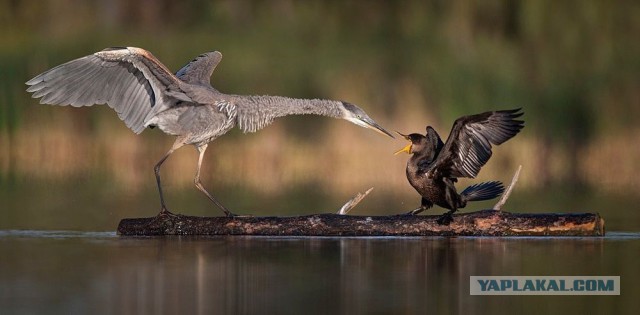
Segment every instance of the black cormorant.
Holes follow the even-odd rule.
[[[476,184],[468,187],[458,195],[455,185],[459,177],[475,178],[484,164],[488,161],[492,154],[491,144],[499,145],[516,135],[524,126],[524,121],[515,119],[522,115],[521,109],[510,110],[492,111],[475,115],[459,117],[455,122],[446,143],[443,143],[437,132],[429,125],[426,129],[426,135],[414,133],[409,135],[400,134],[412,143],[395,153],[405,152],[409,154],[413,154],[407,163],[406,174],[410,184],[422,195],[421,206],[407,214],[415,215],[431,207],[435,204],[450,210],[437,221],[441,224],[448,225],[453,219],[452,215],[459,208],[465,207],[467,202],[493,199],[501,194],[505,189],[500,181],[492,181]]]

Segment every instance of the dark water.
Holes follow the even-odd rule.
[[[640,251],[640,233],[612,232],[601,238],[356,238],[190,237],[132,238],[119,236],[109,232],[27,231],[0,230],[0,308],[2,314],[81,314],[96,313],[119,314],[179,313],[186,314],[451,314],[523,314],[570,313],[635,314],[640,306],[640,271],[637,258]],[[469,278],[473,275],[599,275],[621,277],[621,296],[469,296]]]
[[[0,184],[0,314],[164,314],[456,314],[496,314],[585,313],[636,314],[640,306],[640,233],[609,232],[604,238],[285,238],[253,237],[178,237],[144,238],[119,237],[114,233],[89,231],[113,231],[121,218],[155,215],[158,209],[157,192],[153,186],[133,194],[127,194],[107,181],[80,179],[63,182],[28,181],[18,177]],[[600,212],[605,219],[608,231],[640,231],[640,212],[634,210],[639,198],[590,193],[577,196],[557,188],[542,192],[516,191],[505,208],[518,212]],[[621,276],[621,296],[469,296],[469,276],[513,276],[583,276]],[[246,193],[246,189],[216,190],[232,210],[259,215],[287,215],[335,211],[346,201],[323,193],[321,189],[306,188],[281,195],[267,196]],[[415,196],[386,196],[381,187],[353,210],[354,214],[388,214],[410,209],[417,201]],[[219,215],[218,211],[194,189],[178,190],[169,185],[167,197],[172,209],[190,215]],[[465,211],[474,211],[484,206],[475,205]]]

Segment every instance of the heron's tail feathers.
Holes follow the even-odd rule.
[[[493,199],[499,196],[504,192],[504,188],[503,184],[499,181],[491,181],[487,182],[484,182],[477,184],[472,185],[464,189],[461,194],[462,198],[466,201],[477,201],[488,200]]]

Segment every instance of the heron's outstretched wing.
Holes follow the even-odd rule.
[[[492,154],[492,144],[499,145],[516,135],[524,126],[524,121],[515,119],[524,114],[518,109],[507,110],[487,112],[475,115],[461,117],[455,121],[449,136],[437,159],[431,167],[431,170],[435,170],[444,177],[465,177],[472,178],[476,177],[482,167],[488,161]]]
[[[221,60],[223,55],[217,51],[213,51],[202,54],[195,58],[176,73],[176,76],[181,80],[188,83],[201,85],[210,86],[210,79],[214,70]]]
[[[47,71],[26,82],[29,87],[27,91],[32,92],[34,98],[41,98],[40,104],[70,105],[75,107],[88,106],[95,104],[107,104],[116,111],[120,119],[124,121],[127,126],[136,133],[140,133],[144,128],[144,122],[157,113],[172,106],[176,100],[190,100],[179,88],[180,81],[162,64],[149,52],[143,49],[133,47],[109,48],[85,57],[70,61]]]

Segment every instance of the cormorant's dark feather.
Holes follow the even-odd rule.
[[[431,166],[429,171],[435,171],[445,177],[464,177],[475,178],[479,172],[492,155],[492,145],[499,145],[516,135],[524,126],[524,121],[515,119],[523,115],[520,109],[487,112],[475,115],[461,117],[455,121],[450,134],[436,161]]]

